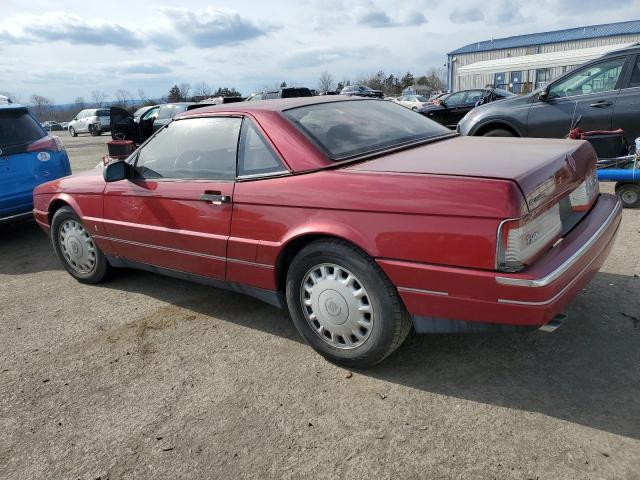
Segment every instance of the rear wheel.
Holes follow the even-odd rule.
[[[307,245],[293,260],[288,271],[286,290],[288,306],[295,326],[306,341],[319,353],[331,361],[350,367],[359,368],[370,367],[382,361],[400,346],[410,331],[411,325],[410,318],[399,297],[397,290],[375,262],[358,248],[340,240],[320,240]]]
[[[107,275],[109,268],[106,258],[94,242],[90,234],[74,211],[69,207],[61,207],[54,215],[52,220],[51,237],[55,252],[64,267],[74,278],[83,283],[97,283],[103,280]]]
[[[510,131],[506,129],[497,128],[495,129],[490,130],[483,134],[483,136],[488,137],[514,137],[515,135]]]
[[[89,128],[89,132],[91,136],[97,136],[100,134],[98,129],[94,126],[90,125]]]
[[[618,184],[615,189],[616,193],[621,199],[624,207],[631,208],[636,208],[640,207],[640,184]]]
[[[69,127],[69,132],[72,137],[77,137],[77,133],[73,127]]]

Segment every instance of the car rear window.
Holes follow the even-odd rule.
[[[9,110],[7,111],[0,111],[0,148],[4,149],[10,146],[25,144],[35,141],[45,136],[45,134],[34,119],[24,110]]]
[[[110,115],[110,111],[107,109],[96,110],[96,116],[101,117],[109,117]]]
[[[343,160],[347,158],[405,145],[453,133],[449,129],[421,115],[395,103],[381,100],[356,100],[339,102],[321,103],[287,110],[282,113],[326,152],[332,160]]]

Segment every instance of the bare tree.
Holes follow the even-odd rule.
[[[148,102],[149,104],[149,99],[147,98],[143,89],[139,87],[138,92],[138,96],[140,104],[141,105],[146,105]]]
[[[40,95],[34,94],[30,97],[30,102],[33,107],[32,111],[36,118],[40,121],[45,121],[51,114],[53,110],[53,100],[49,98]]]
[[[93,102],[96,107],[102,107],[105,101],[108,96],[105,92],[97,90],[93,90],[95,91],[92,91],[91,95]]]
[[[191,88],[190,84],[186,83],[181,83],[179,86],[179,94],[182,101],[187,101],[188,99]]]
[[[210,86],[205,82],[204,81],[202,82],[196,83],[193,88],[193,96],[196,97],[201,97],[201,99],[207,98],[211,96],[212,94],[212,90]]]
[[[75,108],[79,111],[84,109],[86,105],[83,97],[79,96],[74,100]]]
[[[329,72],[325,70],[322,73],[319,79],[318,88],[319,92],[325,93],[333,90],[335,84],[334,79]]]
[[[118,107],[119,106],[126,109],[127,108],[132,97],[131,93],[127,90],[123,89],[119,89],[115,92],[115,96]]]

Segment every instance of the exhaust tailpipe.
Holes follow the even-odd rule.
[[[551,333],[558,329],[567,319],[568,317],[566,314],[562,313],[555,316],[552,320],[545,324],[540,327],[539,330],[547,333]]]

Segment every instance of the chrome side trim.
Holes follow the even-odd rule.
[[[405,287],[397,287],[398,291],[400,292],[415,293],[426,294],[443,296],[447,296],[450,294],[447,292],[441,291],[427,290],[417,289]]]
[[[593,236],[557,268],[546,276],[538,279],[528,279],[500,276],[495,277],[496,282],[502,285],[517,286],[535,288],[544,287],[554,282],[568,271],[574,264],[578,262],[581,258],[594,244],[598,242],[601,237],[618,215],[622,208],[621,200],[618,198],[615,208],[612,210],[607,219],[598,229]]]
[[[93,238],[103,240],[123,243],[131,245],[160,250],[175,253],[193,256],[215,260],[225,261],[259,267],[263,268],[274,269],[274,266],[270,265],[232,258],[212,255],[189,251],[156,245],[109,237],[98,235],[93,235]]]

